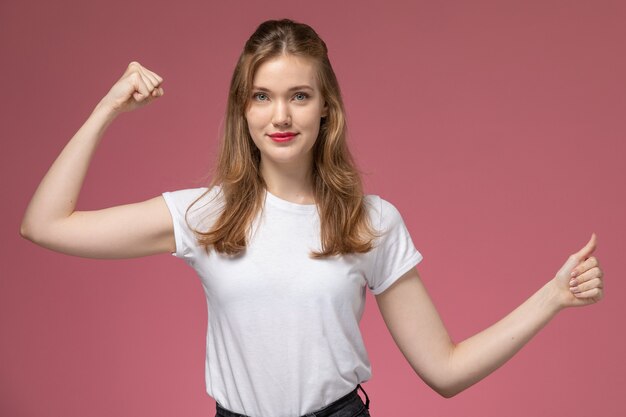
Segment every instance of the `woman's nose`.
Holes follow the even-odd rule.
[[[278,126],[289,125],[291,122],[291,118],[288,105],[278,102],[275,106],[272,121],[273,124]]]

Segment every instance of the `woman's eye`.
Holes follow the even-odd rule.
[[[253,97],[256,99],[261,100],[259,101],[264,101],[264,99],[259,99],[259,97],[266,97],[266,95],[262,93],[255,93]]]
[[[297,97],[299,96],[303,98],[296,101],[302,101],[306,99],[307,97],[308,99],[308,94],[304,93],[297,93],[296,96]]]

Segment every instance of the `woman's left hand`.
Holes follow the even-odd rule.
[[[557,273],[555,277],[552,281],[556,290],[559,307],[563,308],[568,307],[583,306],[595,303],[599,301],[603,298],[603,273],[599,265],[598,259],[592,255],[597,245],[597,238],[593,232],[590,241],[578,252],[570,256],[563,266]]]

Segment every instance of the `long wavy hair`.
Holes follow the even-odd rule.
[[[374,240],[378,235],[371,225],[362,188],[361,178],[346,143],[347,130],[345,112],[338,82],[329,60],[326,44],[310,26],[288,19],[264,21],[247,41],[239,58],[231,80],[223,134],[217,163],[207,191],[194,201],[187,211],[215,186],[220,185],[223,198],[221,211],[208,231],[194,230],[199,243],[208,253],[211,247],[220,253],[236,256],[245,250],[248,240],[248,232],[256,215],[262,208],[265,196],[266,184],[260,172],[260,152],[251,138],[245,114],[252,92],[252,82],[256,70],[262,63],[285,54],[313,59],[317,68],[317,79],[324,99],[328,106],[328,114],[320,120],[320,131],[312,149],[313,159],[312,173],[314,196],[320,218],[320,229],[321,251],[309,253],[311,258],[318,259],[353,253],[365,253],[372,249]]]

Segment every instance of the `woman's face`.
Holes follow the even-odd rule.
[[[272,165],[277,168],[281,165],[310,167],[312,159],[311,150],[319,133],[321,118],[327,115],[327,109],[318,86],[314,61],[310,59],[291,55],[283,55],[260,64],[254,75],[252,94],[246,113],[246,117],[251,137],[261,153],[262,165]],[[286,134],[293,134],[293,136],[281,137]]]

